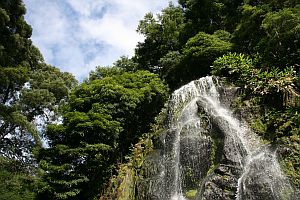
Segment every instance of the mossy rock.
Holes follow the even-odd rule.
[[[194,189],[195,190],[190,190],[185,193],[185,195],[187,199],[191,200],[195,199],[196,196],[198,191]]]

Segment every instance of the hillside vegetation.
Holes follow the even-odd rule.
[[[0,168],[1,190],[0,199],[44,199],[71,200],[109,198],[117,197],[121,200],[126,193],[119,193],[118,188],[134,179],[125,178],[124,171],[130,171],[132,176],[138,171],[145,156],[152,146],[152,139],[159,133],[159,125],[155,124],[155,118],[163,107],[171,92],[192,80],[208,75],[215,75],[227,78],[228,83],[239,87],[241,92],[235,103],[235,109],[239,112],[244,109],[250,110],[252,114],[247,119],[255,132],[265,139],[267,143],[281,147],[280,156],[281,163],[287,175],[296,187],[300,188],[300,67],[300,3],[296,0],[235,0],[179,0],[177,5],[171,3],[158,16],[148,12],[140,22],[137,31],[145,36],[145,40],[137,44],[133,58],[122,57],[109,67],[98,66],[83,83],[79,84],[72,74],[60,72],[57,68],[45,63],[41,54],[30,40],[32,29],[23,18],[26,10],[22,0],[0,1],[0,148]],[[42,145],[42,140],[49,142],[47,148]],[[118,183],[120,179],[128,182]],[[156,122],[161,122],[158,116]]]

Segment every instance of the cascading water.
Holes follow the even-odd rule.
[[[233,116],[230,110],[221,103],[223,94],[219,92],[223,89],[218,83],[217,79],[212,77],[205,77],[190,83],[175,91],[169,101],[167,122],[165,125],[166,132],[161,135],[161,149],[158,154],[157,176],[153,171],[150,178],[145,182],[148,186],[147,194],[140,199],[175,200],[200,199],[236,199],[240,200],[249,199],[295,199],[294,191],[290,184],[281,171],[276,156],[276,151],[267,146],[261,145],[260,139],[248,128],[246,124]]]

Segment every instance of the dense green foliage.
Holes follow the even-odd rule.
[[[33,199],[35,195],[33,191],[36,180],[37,164],[33,155],[42,147],[42,138],[44,127],[58,116],[58,105],[68,99],[69,91],[77,82],[71,74],[61,72],[56,68],[43,63],[43,58],[39,51],[32,43],[30,39],[32,30],[30,26],[24,21],[25,7],[21,0],[0,1],[0,98],[0,164],[1,194],[0,199]]]
[[[241,0],[232,1],[228,0],[179,0],[178,2],[182,7],[184,11],[185,21],[186,22],[185,29],[183,34],[185,37],[187,39],[191,37],[201,31],[211,34],[217,30],[225,30],[230,32],[234,31],[238,21],[240,15],[239,8],[242,5],[243,1]]]
[[[234,41],[238,50],[246,53],[252,56],[258,52],[261,57],[261,63],[270,67],[274,66],[282,68],[292,65],[299,64],[299,33],[300,29],[299,22],[299,2],[292,0],[287,0],[279,1],[273,0],[271,1],[245,1],[246,3],[241,7],[242,15],[241,21],[238,25],[234,33]]]
[[[155,18],[152,13],[146,14],[144,19],[139,22],[138,32],[143,34],[146,38],[144,42],[137,44],[136,53],[133,59],[137,64],[137,69],[146,69],[159,74],[161,78],[165,80],[169,85],[171,89],[175,89],[184,84],[198,77],[210,74],[210,67],[213,61],[218,57],[231,50],[232,46],[230,41],[231,35],[229,32],[223,30],[213,29],[215,32],[206,30],[207,24],[195,27],[190,27],[194,25],[193,20],[201,21],[199,14],[192,17],[196,17],[192,19],[188,18],[192,16],[190,12],[200,12],[197,10],[192,10],[203,6],[191,1],[191,2],[181,3],[186,5],[182,7],[171,4],[166,8]],[[191,36],[191,31],[198,31],[193,34]]]
[[[1,199],[54,199],[95,199],[107,185],[107,180],[113,175],[118,164],[124,162],[124,158],[130,153],[131,146],[138,142],[144,133],[149,132],[151,124],[166,100],[169,91],[165,83],[173,90],[194,79],[211,74],[224,77],[242,89],[237,107],[247,107],[258,108],[250,121],[254,130],[267,141],[280,147],[281,160],[286,172],[298,188],[300,185],[299,150],[299,128],[300,46],[300,3],[296,0],[235,0],[179,0],[177,5],[171,4],[156,16],[149,12],[140,22],[137,31],[145,37],[145,41],[138,43],[133,58],[122,57],[109,68],[99,67],[80,85],[76,87],[77,82],[71,74],[60,72],[57,68],[45,64],[39,51],[30,40],[32,29],[24,20],[25,8],[21,0],[0,1],[0,156]],[[134,147],[132,165],[140,165],[135,162],[140,160],[140,149],[151,143],[146,139]],[[41,138],[47,139],[49,148],[42,147]]]
[[[248,93],[257,97],[259,96],[264,97],[279,96],[283,96],[288,86],[292,86],[296,79],[296,77],[292,67],[285,68],[282,72],[277,68],[268,69],[264,69],[255,67],[252,59],[242,54],[230,53],[215,60],[213,65],[212,74],[219,76],[225,76],[231,79],[238,86],[244,87],[247,92]],[[277,99],[282,106],[284,104],[283,99]]]
[[[32,43],[30,39],[32,31],[31,27],[26,22],[24,19],[24,15],[26,11],[22,0],[9,0],[5,1],[0,1],[0,32],[1,36],[0,41],[0,66],[5,67],[11,67],[15,68],[20,67],[29,67],[34,68],[43,59],[38,49],[32,45]]]
[[[49,139],[50,148],[40,151],[39,158],[41,164],[41,168],[45,170],[43,177],[45,181],[44,185],[39,193],[39,199],[92,199],[98,195],[113,171],[114,165],[124,157],[128,152],[131,145],[136,143],[143,133],[148,132],[150,124],[158,113],[166,100],[168,92],[167,88],[157,76],[151,73],[144,71],[138,71],[133,73],[127,72],[121,72],[116,68],[99,68],[91,74],[92,80],[89,80],[82,84],[73,91],[65,112],[64,116],[63,124],[48,126],[46,134]],[[97,79],[94,77],[102,77]]]
[[[0,43],[0,73],[1,77],[0,84],[0,116],[1,122],[0,126],[1,130],[1,149],[4,153],[6,157],[13,157],[17,155],[21,155],[22,148],[21,144],[24,143],[20,137],[23,135],[27,135],[26,132],[30,132],[37,140],[37,135],[29,122],[17,106],[19,99],[18,93],[29,79],[30,70],[34,68],[34,64],[38,63],[42,58],[38,50],[32,45],[30,40],[31,32],[31,27],[24,21],[25,8],[22,1],[1,1],[0,6],[1,6],[0,15],[1,24],[0,29],[1,36]],[[14,130],[20,127],[19,134]],[[6,136],[10,134],[12,134],[11,139]],[[17,138],[14,140],[14,135]]]
[[[151,13],[146,14],[143,20],[141,20],[139,25],[137,31],[145,36],[145,41],[138,44],[136,49],[136,53],[134,59],[138,64],[138,69],[144,69],[148,70],[152,72],[158,72],[159,68],[158,63],[159,59],[164,56],[170,51],[175,51],[180,49],[182,45],[180,39],[180,33],[183,28],[184,24],[184,19],[181,7],[176,7],[172,4],[170,4],[169,7],[162,10],[162,14],[157,15],[157,18]]]
[[[282,70],[276,67],[270,68],[261,68],[255,67],[255,61],[242,54],[230,53],[215,60],[213,65],[212,72],[215,75],[228,77],[234,84],[244,89],[240,101],[241,101],[239,107],[247,106],[242,104],[251,102],[251,107],[255,107],[259,109],[254,112],[255,117],[249,120],[253,129],[265,139],[271,143],[279,145],[286,148],[281,154],[286,173],[291,177],[295,185],[300,186],[300,177],[299,160],[300,152],[299,145],[300,123],[299,108],[300,96],[295,91],[299,90],[296,85],[297,78],[293,67],[287,67]]]
[[[215,59],[230,51],[244,53],[256,59],[257,67],[264,68],[271,68],[276,67],[283,71],[286,67],[299,65],[299,15],[299,3],[293,0],[279,1],[231,1],[223,0],[213,1],[179,0],[179,6],[175,6],[171,4],[160,14],[156,18],[150,13],[146,14],[145,18],[141,20],[138,31],[143,34],[146,38],[144,42],[138,44],[135,56],[133,59],[138,64],[138,68],[149,70],[159,74],[169,85],[171,89],[176,89],[181,85],[198,77],[210,74],[210,67]],[[172,23],[164,19],[168,19],[172,16]]]
[[[1,157],[0,164],[0,199],[3,200],[9,200],[13,199],[20,200],[30,200],[34,199],[35,195],[34,190],[36,181],[36,177],[32,174],[27,174],[26,169],[22,168],[20,164],[13,160],[7,159]]]
[[[164,80],[170,85],[171,89],[174,89],[186,83],[199,77],[209,75],[210,73],[211,67],[210,67],[215,58],[216,58],[231,50],[232,46],[229,40],[231,35],[228,32],[219,30],[213,34],[209,34],[202,32],[200,32],[193,37],[191,37],[183,47],[182,52],[176,51],[171,51],[167,53],[164,57],[160,58],[159,62],[160,66],[159,73]]]
[[[0,29],[1,35],[0,48],[1,52],[0,71],[1,78],[0,83],[0,117],[1,121],[0,128],[0,134],[1,140],[0,147],[3,156],[10,158],[17,158],[24,161],[24,154],[30,155],[34,145],[41,146],[40,135],[39,135],[34,122],[37,116],[44,118],[44,122],[51,121],[50,117],[57,115],[53,113],[62,99],[67,100],[69,94],[69,90],[77,83],[72,75],[68,73],[62,73],[57,69],[42,63],[43,59],[39,51],[32,44],[30,39],[31,33],[31,28],[24,20],[25,8],[22,1],[17,1],[3,1],[0,3],[1,9],[1,25]]]

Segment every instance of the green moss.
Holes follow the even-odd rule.
[[[190,190],[185,193],[186,198],[190,199],[191,200],[195,198],[197,193],[197,190]]]
[[[100,200],[112,199],[121,200],[132,200],[136,199],[136,193],[137,182],[139,178],[143,176],[144,171],[143,170],[143,165],[146,158],[154,149],[154,140],[161,134],[163,130],[163,126],[166,114],[165,110],[163,110],[156,120],[156,124],[152,126],[152,132],[145,134],[140,138],[139,142],[132,147],[131,152],[126,158],[127,159],[127,163],[120,165],[117,172],[117,176],[112,176],[109,182],[107,189],[101,197]]]
[[[123,176],[122,182],[118,188],[117,193],[118,200],[133,200],[135,197],[135,188],[136,184],[135,183],[136,179],[134,171],[132,168],[125,167],[125,176]]]
[[[233,192],[229,189],[225,188],[224,191],[224,193],[231,193]]]
[[[281,163],[285,172],[291,179],[293,183],[296,187],[300,188],[300,169],[299,165],[300,161],[300,135],[293,135],[293,136],[282,138],[281,137],[281,142],[288,148],[288,152],[287,153],[284,157]]]
[[[265,133],[267,130],[267,128],[266,124],[263,123],[261,119],[258,118],[254,120],[251,124],[252,129],[259,133]]]

